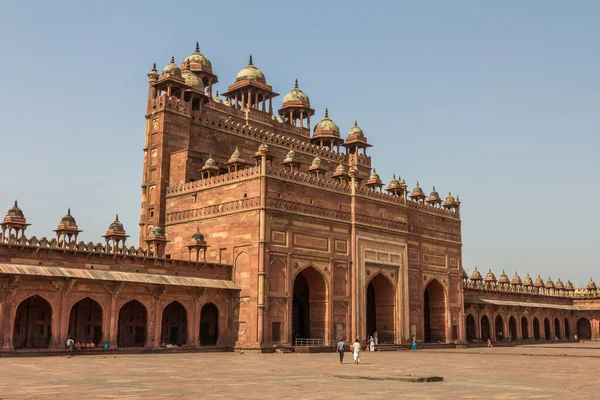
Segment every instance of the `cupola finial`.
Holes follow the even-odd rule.
[[[196,51],[196,53],[200,53],[199,43],[197,40],[196,45],[195,53]]]
[[[249,60],[249,65],[252,66],[253,64],[253,59],[251,54],[250,53]]]
[[[295,89],[298,89],[298,79],[295,79]]]

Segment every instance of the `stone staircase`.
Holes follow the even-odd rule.
[[[406,346],[405,346],[401,344],[379,344],[376,348],[377,351],[403,351],[407,350]]]

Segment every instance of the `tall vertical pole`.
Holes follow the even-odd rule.
[[[265,146],[261,146],[260,182],[260,204],[259,221],[258,266],[258,276],[257,321],[257,341],[261,347],[264,340],[264,333],[265,293],[265,263],[266,229],[266,207],[267,185],[266,179],[267,161],[267,154]]]

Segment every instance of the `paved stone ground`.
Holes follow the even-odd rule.
[[[352,364],[350,354],[346,354],[346,363],[340,366],[336,354],[257,354],[219,353],[157,354],[55,357],[0,358],[0,399],[177,399],[234,398],[255,399],[278,398],[303,399],[359,398],[472,399],[552,399],[556,398],[583,399],[599,398],[597,368],[600,363],[600,344],[583,343],[486,349],[486,348],[363,353],[361,366]],[[409,376],[444,376],[444,382],[420,383],[364,379],[375,377],[404,377]],[[340,376],[354,377],[346,380]]]

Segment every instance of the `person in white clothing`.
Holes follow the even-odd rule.
[[[369,345],[369,349],[371,352],[375,351],[375,343],[373,337],[370,337]]]
[[[353,344],[353,354],[355,362],[355,364],[359,364],[360,360],[361,345],[360,344],[358,340],[358,338],[356,338],[354,343]]]

